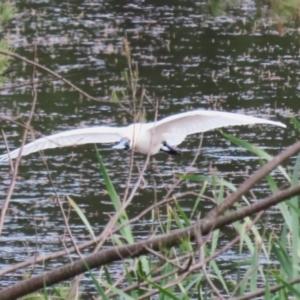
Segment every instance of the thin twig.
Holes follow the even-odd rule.
[[[266,289],[264,287],[263,289],[259,289],[253,292],[248,293],[245,295],[239,297],[233,298],[230,299],[232,300],[246,300],[255,298],[256,299],[261,296],[262,296],[266,293]],[[280,284],[281,285],[269,286],[268,289],[271,292],[269,293],[274,293],[278,291],[287,287],[286,285]],[[287,285],[294,285],[300,283],[300,278],[297,278],[297,279],[289,281],[286,282]]]
[[[300,194],[300,186],[295,186],[270,196],[251,205],[240,209],[227,216],[218,217],[217,219],[205,222],[201,221],[190,227],[179,230],[175,230],[171,233],[153,238],[149,240],[138,242],[130,245],[126,245],[105,250],[89,255],[82,259],[75,262],[31,278],[2,289],[0,295],[0,300],[9,300],[17,298],[33,292],[45,286],[49,286],[80,274],[86,272],[87,268],[92,269],[98,267],[120,260],[137,257],[148,253],[146,246],[156,251],[160,250],[162,245],[168,248],[180,244],[183,239],[188,238],[193,241],[199,228],[204,236],[211,231],[211,228],[220,228],[245,217],[258,212],[287,199],[293,196]]]
[[[300,140],[294,144],[290,146],[285,150],[268,162],[261,168],[258,170],[241,185],[238,188],[238,189],[225,198],[222,203],[214,209],[210,211],[210,212],[207,216],[207,220],[212,219],[216,217],[221,215],[229,208],[243,195],[249,190],[257,183],[273,170],[276,168],[286,160],[294,155],[300,151]]]
[[[241,238],[241,234],[238,234],[236,237],[219,250],[215,252],[204,260],[199,262],[199,263],[191,265],[188,271],[188,272],[178,275],[182,275],[171,281],[170,281],[162,288],[166,289],[176,285],[177,284],[181,282],[189,275],[193,273],[203,267],[204,264],[208,264],[208,263],[233,247],[233,245],[237,243]],[[257,222],[262,216],[264,212],[263,211],[259,213],[258,214],[251,223],[252,224],[247,225],[245,229],[245,233],[247,233]],[[173,275],[178,270],[172,270],[172,271],[168,273],[158,277],[154,279],[151,280],[155,282],[160,282],[164,279],[169,277]],[[156,294],[155,290],[145,294],[139,298],[139,300],[148,299],[152,296]],[[122,289],[122,291],[127,292],[139,287],[137,285],[133,285]],[[144,283],[147,284],[149,283]]]
[[[15,265],[2,270],[0,270],[0,277],[12,272],[30,265],[34,263],[42,263],[49,260],[58,258],[65,255],[69,255],[77,250],[73,247],[69,247],[64,250],[59,251],[32,259],[16,264]],[[125,226],[127,226],[135,222],[140,219],[145,215],[155,208],[168,203],[174,200],[174,197],[166,199],[152,205],[135,217],[130,220],[124,224],[112,230],[112,234],[117,232],[121,230]],[[91,246],[95,244],[95,240],[93,238],[92,240],[85,242],[78,246],[78,250],[82,250]],[[97,242],[103,239],[102,233],[96,237],[96,242]],[[184,197],[186,195],[191,194],[188,192],[180,196]]]
[[[25,144],[28,132],[28,127],[29,127],[34,114],[34,112],[37,100],[37,94],[34,86],[32,86],[32,90],[33,98],[32,104],[28,120],[26,123],[26,128],[25,128],[18,157],[16,159],[14,168],[12,171],[12,177],[10,186],[5,200],[2,205],[0,223],[0,235],[1,237],[2,233],[5,217],[8,207],[14,188],[16,182],[16,178],[18,173],[18,167],[21,159],[22,151],[23,148]],[[34,68],[33,69],[33,75],[31,76],[35,76],[35,64],[33,64]],[[36,45],[34,52],[36,56]],[[4,51],[0,51],[1,54],[1,52],[5,52],[3,54],[7,53]]]
[[[6,87],[0,88],[0,92],[4,90],[16,89],[19,88],[28,86],[37,85],[44,83],[56,81],[61,81],[61,79],[59,78],[51,78],[44,80],[40,80],[32,82],[31,81],[19,84],[15,84],[7,86]],[[72,76],[74,76],[73,74]],[[69,75],[68,77],[70,77]]]
[[[0,54],[1,54],[15,58],[23,61],[35,67],[43,70],[47,72],[60,80],[61,80],[67,84],[82,95],[86,97],[88,99],[105,103],[109,103],[112,104],[112,102],[108,100],[97,98],[93,97],[82,90],[75,85],[73,84],[62,76],[46,67],[34,61],[32,61],[24,57],[17,54],[8,52],[6,51],[0,50]]]

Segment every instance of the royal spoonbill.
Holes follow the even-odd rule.
[[[158,121],[149,123],[137,123],[124,127],[116,127],[102,126],[70,130],[45,137],[40,138],[24,146],[22,150],[22,156],[45,149],[68,146],[72,146],[90,143],[109,143],[120,142],[111,148],[120,149],[133,150],[145,154],[154,155],[160,151],[165,152],[171,155],[180,155],[181,151],[175,147],[184,141],[186,136],[222,127],[236,125],[259,124],[268,124],[283,127],[287,127],[283,123],[245,115],[220,111],[194,110],[173,115]],[[6,154],[0,155],[0,161],[4,162],[19,156],[20,147]]]

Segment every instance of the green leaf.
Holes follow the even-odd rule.
[[[267,282],[265,282],[264,289],[265,289],[264,298],[266,300],[271,300],[272,298],[271,299],[271,295],[268,279],[269,279],[267,276]]]
[[[101,296],[103,300],[110,300],[110,298],[105,294],[104,290],[101,286],[99,282],[95,277],[93,273],[91,271],[87,264],[85,266],[89,273],[95,286],[98,293],[98,295],[100,295]]]
[[[293,265],[291,260],[288,254],[283,246],[280,241],[275,241],[272,248],[272,251],[276,256],[279,262],[282,269],[285,273],[287,277],[288,278],[292,278],[293,274]]]
[[[49,300],[48,294],[47,291],[47,287],[44,279],[44,287],[43,292],[44,296],[44,300]]]
[[[181,218],[184,222],[184,223],[183,225],[181,220],[180,222],[178,218],[178,221],[175,223],[177,223],[179,228],[184,228],[185,226],[189,226],[191,225],[190,220],[182,209],[178,202],[176,201],[175,200],[175,204],[178,211],[179,218]]]
[[[95,144],[95,149],[99,164],[100,169],[109,195],[116,212],[120,212],[121,211],[119,219],[120,224],[123,225],[127,223],[128,223],[128,218],[125,210],[122,210],[122,204],[118,195],[112,183],[104,165],[101,156]],[[129,243],[134,243],[134,238],[131,230],[130,225],[126,225],[120,230],[123,236],[127,241]]]
[[[119,103],[120,101],[120,100],[116,91],[112,91],[111,96],[112,101],[115,102]]]
[[[103,267],[104,269],[106,279],[109,284],[113,284],[113,281],[110,275],[108,268],[105,266]]]
[[[228,295],[229,293],[229,292],[225,279],[222,274],[222,272],[219,268],[215,260],[211,260],[209,263],[209,266],[213,269],[215,274],[216,274],[216,277],[220,282]]]
[[[202,198],[202,196],[206,190],[207,184],[207,182],[205,181],[198,196],[196,200],[193,208],[191,214],[191,218],[192,220],[195,214],[199,204]]]
[[[238,146],[243,148],[257,155],[257,156],[266,160],[269,161],[273,159],[273,157],[263,150],[259,148],[254,145],[242,140],[228,134],[222,133],[223,136],[231,142],[237,145]],[[283,175],[286,179],[286,180],[290,182],[290,178],[289,176],[283,167],[279,166],[278,165],[278,169]]]
[[[148,283],[152,285],[160,291],[160,299],[162,295],[163,296],[167,296],[167,299],[180,300],[180,298],[178,298],[175,294],[171,292],[166,289],[165,289],[160,285],[152,281],[148,280],[146,281],[150,282]]]
[[[107,172],[103,162],[100,154],[95,144],[95,149],[99,164],[100,169],[105,182],[106,188],[109,194],[110,198],[117,213],[120,213],[119,220],[119,225],[124,225],[124,227],[119,232],[123,235],[122,236],[129,244],[133,244],[135,240],[130,226],[128,223],[129,221],[126,211],[122,208],[122,204],[118,195],[113,185]],[[141,260],[142,261],[145,272],[150,273],[150,267],[148,261],[145,257],[142,257]],[[118,242],[121,242],[121,239],[118,239]],[[116,235],[114,235],[114,238],[116,238]]]
[[[300,215],[298,211],[299,211],[299,196],[295,196],[291,198],[291,200],[287,202],[291,204],[295,207],[291,211],[292,228],[291,232],[292,236],[292,257],[293,265],[298,267],[300,262],[299,255],[299,228],[300,226],[299,221]],[[292,186],[297,186],[298,184],[299,177],[300,163],[300,154],[299,154],[295,163],[292,176]],[[293,278],[297,278],[299,274],[297,268],[295,267],[294,270]],[[300,286],[298,283],[297,285],[298,289]]]
[[[294,286],[289,283],[281,278],[282,277],[278,277],[277,280],[281,283],[289,290],[292,295],[293,296],[298,298],[296,299],[300,299],[300,292],[295,288],[294,287]]]
[[[291,119],[296,129],[300,132],[300,124],[296,118],[292,117],[291,118]]]
[[[85,215],[75,202],[73,199],[68,196],[66,196],[70,204],[77,213],[80,218],[85,225],[92,236],[94,240],[95,241],[96,241],[96,237],[95,236],[92,228],[88,220]]]
[[[217,184],[218,185],[226,187],[231,190],[236,192],[236,188],[232,183],[221,178],[218,178],[214,176],[197,175],[193,174],[189,174],[185,175],[179,175],[177,176],[185,180],[188,180],[196,182],[206,182],[215,185]],[[248,205],[249,203],[249,202],[245,196],[242,196],[242,198]]]
[[[170,263],[166,263],[162,271],[162,274],[168,274],[172,271],[172,267]],[[159,285],[163,290],[163,288],[162,287],[168,283],[172,278],[170,277],[166,277],[164,278],[163,278]],[[159,293],[159,295],[158,300],[166,300],[170,298],[166,297],[166,293]],[[174,287],[170,287],[168,291],[171,294],[174,289]],[[149,280],[146,281],[150,282]]]
[[[129,271],[127,266],[125,262],[124,261],[123,265],[128,283],[128,285],[132,285],[134,283],[134,279]],[[143,292],[139,292],[142,290],[138,289],[134,289],[130,291],[131,296],[135,299],[138,299],[138,296],[143,294]]]
[[[250,288],[250,292],[252,292],[256,291],[258,282],[258,274],[259,258],[259,249],[260,245],[255,246],[255,250],[254,254],[252,258],[252,262],[251,267],[249,270]]]
[[[52,288],[53,291],[57,296],[59,300],[64,300],[63,294],[61,290],[62,289],[59,289],[54,286]]]
[[[120,289],[117,288],[112,285],[111,285],[106,282],[102,281],[101,283],[110,290],[114,293],[118,295],[123,299],[130,300],[137,300],[135,299],[129,295],[124,292]]]

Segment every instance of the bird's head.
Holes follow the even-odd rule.
[[[117,149],[131,150],[131,141],[127,138],[122,138],[119,143],[113,146],[112,148]]]

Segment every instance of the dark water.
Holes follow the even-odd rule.
[[[91,95],[108,99],[113,91],[128,90],[121,73],[128,68],[122,40],[127,37],[131,50],[132,60],[137,64],[139,72],[139,88],[144,87],[151,101],[160,100],[159,117],[198,108],[219,109],[282,121],[288,126],[287,130],[270,126],[233,127],[225,131],[258,145],[273,155],[296,140],[296,134],[288,117],[297,114],[300,108],[299,95],[299,33],[292,29],[280,37],[275,26],[267,24],[261,20],[255,21],[255,7],[251,1],[247,1],[247,11],[241,6],[227,17],[210,17],[205,12],[205,4],[199,1],[130,1],[45,1],[18,1],[17,5],[19,14],[0,34],[8,38],[17,53],[30,59],[34,57],[33,45],[37,45],[37,58],[40,63],[64,76],[73,83]],[[33,154],[22,159],[18,178],[9,209],[0,243],[1,253],[0,264],[2,268],[30,257],[37,251],[44,254],[62,249],[60,237],[64,232],[64,225],[59,208],[53,200],[54,192],[48,177],[45,165],[39,154]],[[93,144],[75,148],[55,149],[44,152],[56,192],[60,195],[70,195],[85,212],[96,233],[100,233],[108,218],[107,213],[114,211],[107,195],[103,194],[104,185],[98,166]],[[87,100],[62,82],[52,81],[37,85],[37,104],[32,124],[34,129],[46,135],[73,128],[106,124],[119,126],[132,122],[131,117],[118,105]],[[237,148],[224,139],[217,131],[205,133],[201,153],[194,166],[193,173],[208,175],[210,163],[217,168],[219,176],[237,183],[243,182],[245,170],[255,171],[260,164],[253,155]],[[139,191],[128,212],[133,217],[154,202],[154,186],[158,197],[165,195],[165,186],[171,184],[174,172],[184,172],[193,159],[199,142],[198,136],[191,136],[180,146],[184,153],[182,157],[169,158],[162,153],[153,157],[144,177],[148,185]],[[1,90],[0,114],[26,120],[29,114],[33,97],[30,87]],[[128,177],[129,153],[112,150],[107,146],[100,146],[100,151],[108,171],[112,177],[118,192],[122,194]],[[11,149],[20,146],[23,130],[20,126],[1,121],[1,127],[4,131]],[[16,60],[11,63],[15,71],[9,84],[22,83],[31,79],[32,67]],[[88,239],[85,227],[74,212],[70,221],[73,234],[80,241]],[[0,195],[4,200],[10,183],[9,166],[0,165]],[[144,102],[148,122],[154,119],[154,110],[151,104]],[[189,186],[185,182],[175,190],[180,193],[190,188],[197,192],[202,186]],[[135,226],[134,230],[138,236],[142,235],[148,226],[146,221]],[[184,209],[188,211],[194,205],[194,198],[190,197],[184,201]],[[1,281],[3,285],[18,278],[21,274],[14,274]],[[50,78],[45,73],[39,70],[36,77],[40,80]],[[255,189],[258,195],[265,195],[265,188],[263,184]],[[142,167],[144,156],[135,154],[136,162]],[[206,210],[211,207],[211,203],[203,201],[201,209]],[[2,138],[1,152],[5,152],[5,146]],[[136,168],[132,184],[137,176]]]

